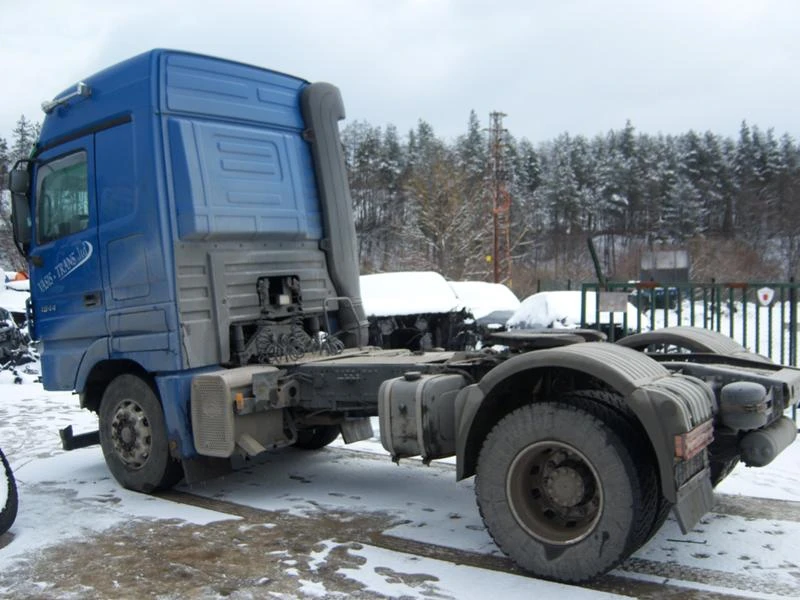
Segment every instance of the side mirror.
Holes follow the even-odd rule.
[[[16,162],[9,174],[9,183],[8,187],[11,192],[12,200],[12,212],[11,219],[15,244],[22,255],[27,258],[32,238],[32,230],[30,197],[32,166],[32,161],[28,159],[21,159]]]
[[[30,172],[26,170],[15,168],[9,173],[9,190],[14,194],[20,194],[27,197],[30,187]]]
[[[22,255],[27,258],[29,252],[32,235],[32,228],[30,214],[30,205],[28,196],[18,192],[12,192],[12,220],[13,232],[15,244]]]

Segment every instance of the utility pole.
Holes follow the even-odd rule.
[[[511,197],[506,187],[507,171],[505,163],[506,147],[506,131],[503,127],[502,120],[506,113],[492,112],[490,116],[490,123],[489,136],[490,150],[489,154],[490,160],[489,193],[491,197],[493,232],[493,247],[492,258],[494,283],[511,283],[510,210]]]

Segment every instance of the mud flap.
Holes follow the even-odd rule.
[[[230,459],[209,457],[207,456],[198,456],[194,458],[181,460],[184,472],[184,481],[188,485],[205,481],[214,478],[226,475],[233,471],[233,467]]]
[[[698,523],[700,519],[712,509],[714,502],[714,497],[709,472],[707,468],[699,472],[677,491],[677,502],[674,506],[674,512],[683,534],[688,533]]]

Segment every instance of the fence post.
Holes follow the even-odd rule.
[[[581,328],[587,328],[586,319],[586,302],[587,288],[587,284],[583,284],[581,287],[581,317],[580,315],[581,323]]]
[[[796,293],[795,281],[794,277],[790,277],[789,304],[790,337],[789,346],[789,360],[791,366],[797,366],[797,308],[796,304],[797,300]]]
[[[708,329],[713,330],[715,326],[716,304],[716,281],[714,277],[712,277],[711,282],[711,297],[709,309],[710,309],[710,316],[705,327]]]
[[[789,328],[790,337],[789,348],[789,358],[791,366],[797,366],[797,316],[795,279],[792,275],[789,280],[790,284],[789,293],[789,307],[790,315],[789,319],[790,323]],[[797,424],[797,406],[792,406],[792,419]]]

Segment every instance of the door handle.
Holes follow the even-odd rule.
[[[102,302],[102,297],[101,292],[94,292],[85,294],[83,299],[84,303],[84,306],[89,307],[89,308],[99,306]]]
[[[44,263],[43,258],[38,255],[34,255],[29,257],[32,264],[36,267],[42,267]]]

